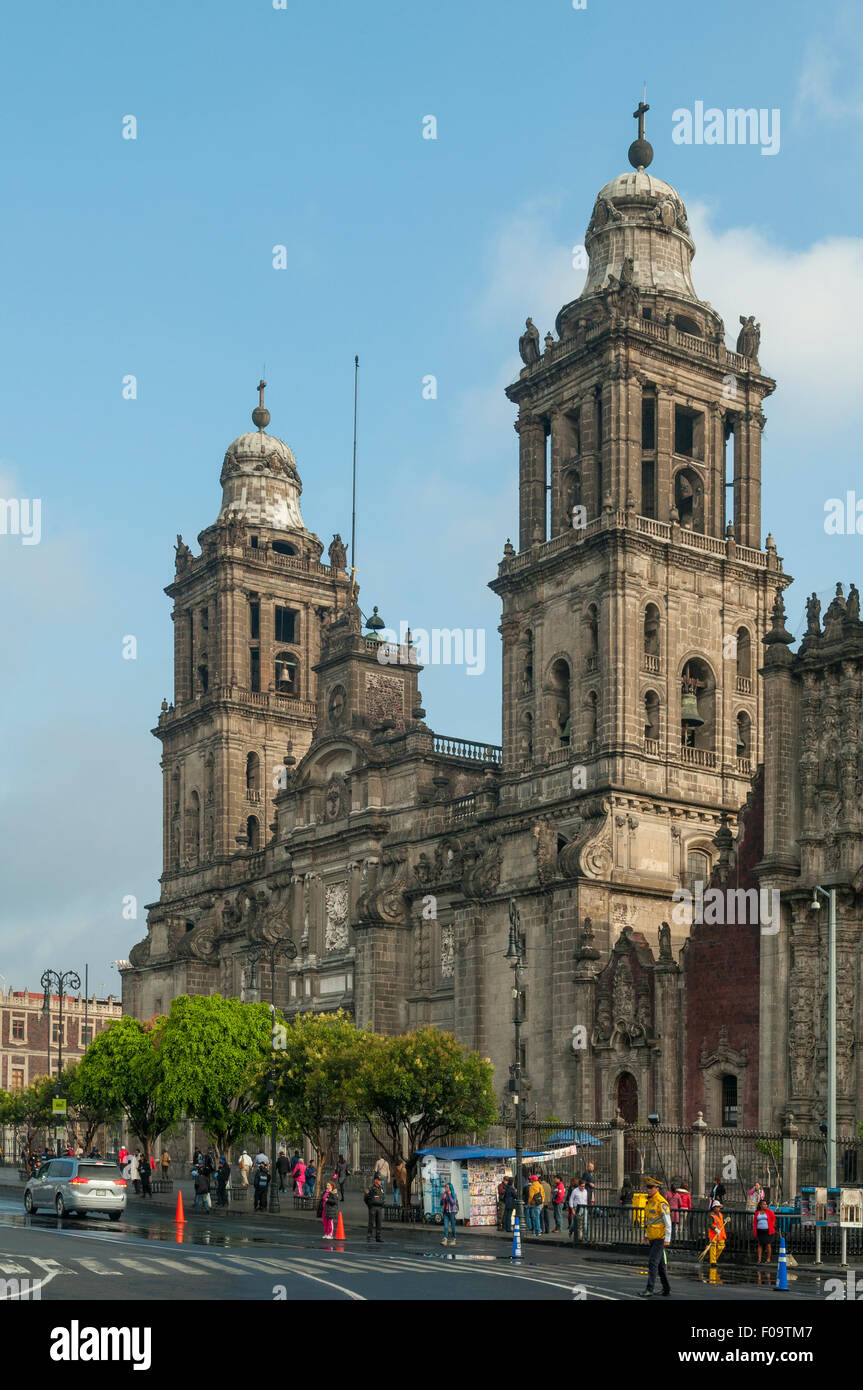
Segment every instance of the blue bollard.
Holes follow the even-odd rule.
[[[520,1225],[518,1215],[514,1215],[512,1259],[520,1259],[522,1255]]]
[[[777,1274],[776,1289],[782,1291],[788,1291],[787,1259],[786,1250],[784,1237],[780,1237]]]

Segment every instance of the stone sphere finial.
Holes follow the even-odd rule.
[[[271,419],[270,413],[264,405],[264,393],[267,383],[262,379],[258,383],[259,399],[259,403],[252,413],[252,420],[256,427],[261,431],[265,430]]]

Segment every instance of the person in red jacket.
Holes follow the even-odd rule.
[[[772,1239],[775,1235],[776,1227],[775,1215],[768,1205],[766,1199],[761,1198],[753,1215],[753,1233],[757,1242],[756,1263],[762,1263],[762,1251],[766,1250],[765,1262],[770,1262],[772,1257]]]

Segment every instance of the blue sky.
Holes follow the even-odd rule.
[[[739,313],[755,313],[762,325],[761,364],[780,384],[766,408],[764,518],[797,581],[788,600],[792,629],[799,631],[805,593],[863,576],[860,537],[824,535],[824,499],[863,485],[857,440],[862,406],[856,328],[863,305],[860,204],[863,26],[851,6],[652,3],[547,0],[399,5],[259,1],[67,5],[51,0],[3,16],[0,394],[0,497],[42,498],[42,543],[0,535],[5,646],[0,814],[4,853],[0,977],[35,988],[43,968],[89,968],[93,986],[119,989],[111,964],[145,933],[143,904],[157,897],[161,852],[159,746],[149,733],[172,682],[168,584],[178,530],[191,542],[218,512],[220,463],[227,443],[246,428],[264,364],[273,431],[293,446],[304,485],[303,516],[323,540],[349,532],[353,355],[361,355],[359,572],[363,608],[377,602],[388,624],[486,629],[487,672],[429,668],[420,679],[429,723],[440,732],[499,740],[498,602],[486,587],[517,520],[517,443],[502,387],[518,373],[517,337],[529,312],[543,334],[584,280],[571,266],[599,187],[624,169],[642,82],[647,80],[655,171],[684,195],[696,236],[695,289],[723,313],[732,343]],[[675,146],[671,112],[696,102],[781,110],[781,149],[773,158],[752,147]],[[122,919],[123,895],[138,898],[138,921]],[[287,270],[272,269],[272,247],[287,246]],[[121,659],[125,635],[137,637],[138,660]],[[436,116],[438,139],[422,140],[423,116]],[[124,375],[136,375],[138,399],[122,399]],[[437,400],[422,399],[425,375],[438,377]],[[137,117],[137,140],[121,138],[125,115]]]

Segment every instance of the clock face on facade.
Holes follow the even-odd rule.
[[[346,705],[346,693],[343,686],[337,684],[330,693],[328,705],[328,711],[331,724],[335,726],[341,723],[344,713]]]

